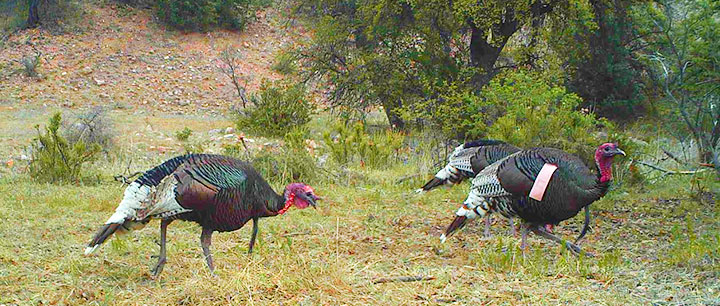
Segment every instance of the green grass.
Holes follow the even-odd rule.
[[[168,264],[159,280],[152,279],[149,272],[156,260],[159,221],[153,221],[145,228],[110,240],[92,256],[82,257],[84,246],[120,201],[124,187],[108,178],[112,174],[121,172],[125,164],[119,162],[100,167],[106,178],[96,186],[51,185],[34,183],[21,173],[7,173],[0,181],[0,264],[0,304],[30,304],[47,303],[70,304],[324,304],[474,304],[495,301],[501,304],[579,304],[718,303],[720,229],[717,204],[692,200],[687,177],[670,178],[643,191],[617,190],[593,206],[593,230],[582,245],[599,256],[595,258],[576,258],[556,245],[531,237],[531,250],[524,255],[518,250],[519,238],[510,236],[506,221],[496,218],[492,238],[483,240],[481,223],[472,224],[442,245],[438,238],[463,200],[468,185],[442,189],[420,196],[411,192],[432,173],[397,183],[397,179],[416,173],[419,166],[416,161],[380,170],[351,167],[356,175],[343,177],[341,182],[326,181],[313,186],[324,199],[318,210],[290,210],[285,216],[262,219],[256,253],[246,255],[250,226],[236,232],[215,234],[212,248],[218,277],[208,274],[199,245],[200,227],[190,222],[173,222],[168,230]],[[433,280],[419,282],[372,284],[375,278],[412,275],[433,276]],[[575,236],[581,225],[580,216],[556,228],[566,239]],[[139,170],[150,166],[163,157],[156,157],[133,165]],[[171,124],[164,132],[169,135],[178,128]],[[277,189],[289,182],[271,182]]]

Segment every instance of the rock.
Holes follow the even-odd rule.
[[[81,73],[85,75],[89,74],[93,72],[92,68],[89,66],[84,67],[81,71]]]
[[[232,127],[227,127],[225,130],[225,134],[231,134],[235,133],[235,129]]]
[[[223,136],[223,138],[228,139],[235,138],[235,135],[233,134],[227,134]]]
[[[215,135],[220,133],[222,131],[219,129],[213,129],[207,132],[209,133],[207,134],[211,135]]]
[[[94,79],[94,80],[96,84],[96,85],[101,86],[106,84],[106,81],[98,79]]]
[[[179,103],[180,106],[185,106],[190,105],[190,101],[186,100],[181,100]]]

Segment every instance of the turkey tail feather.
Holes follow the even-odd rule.
[[[112,223],[110,224],[106,224],[98,230],[94,237],[88,245],[85,251],[85,256],[91,253],[101,244],[108,238],[117,231],[122,224]]]
[[[429,181],[424,185],[420,188],[424,191],[429,191],[437,187],[445,184],[446,182],[446,180],[438,178],[439,177],[433,177],[433,179]]]
[[[149,221],[149,219],[139,221],[127,220],[122,223],[111,223],[103,225],[96,233],[94,237],[88,245],[85,250],[85,255],[88,255],[94,251],[111,236],[116,233],[120,235],[126,233],[131,230],[136,230],[141,228],[145,226]]]

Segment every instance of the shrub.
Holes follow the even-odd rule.
[[[83,16],[85,12],[79,0],[40,0],[37,7],[38,18],[37,22],[45,28],[58,33],[70,30],[79,30],[82,28],[78,26],[83,20]],[[35,27],[35,24],[28,24],[27,26]]]
[[[289,180],[305,182],[312,182],[318,179],[318,174],[319,168],[314,157],[309,154],[305,147],[305,140],[307,137],[307,130],[303,128],[295,128],[284,136],[285,145],[276,150],[272,150],[268,148],[263,148],[257,155],[253,157],[252,164],[263,176],[277,182],[286,182]]]
[[[47,127],[42,132],[37,124],[36,129],[38,133],[38,137],[34,139],[32,146],[32,158],[29,168],[29,173],[34,179],[45,182],[76,182],[82,179],[84,175],[83,170],[83,166],[94,161],[101,150],[100,144],[86,145],[82,139],[80,139],[72,144],[60,135],[59,131],[62,119],[60,113],[56,113],[51,118]]]
[[[482,99],[471,99],[467,107],[471,120],[465,123],[469,128],[468,135],[472,138],[486,137],[504,140],[523,148],[538,147],[554,147],[577,155],[583,158],[592,158],[594,150],[602,142],[608,141],[607,137],[602,137],[598,131],[599,127],[613,128],[607,120],[595,118],[594,114],[576,110],[582,101],[575,93],[570,93],[562,86],[553,85],[550,81],[538,74],[522,71],[515,71],[497,76],[481,93]]]
[[[349,128],[342,124],[336,125],[331,132],[325,132],[323,135],[324,140],[333,159],[341,165],[345,165],[357,160],[361,166],[366,166],[376,168],[387,166],[393,159],[393,157],[397,158],[404,141],[404,135],[388,130],[374,134],[368,134],[365,127],[362,123],[358,122]]]
[[[314,106],[310,103],[306,93],[306,88],[301,84],[297,84],[291,85],[282,81],[277,81],[273,83],[264,81],[260,89],[258,94],[253,94],[251,100],[254,105],[246,109],[238,115],[236,122],[238,130],[244,130],[257,135],[266,136],[282,136],[288,133],[294,128],[298,128],[309,122],[310,118],[314,111]]]
[[[107,114],[102,107],[96,107],[89,111],[81,114],[78,116],[76,122],[66,127],[63,134],[71,145],[79,141],[83,141],[86,144],[98,144],[106,153],[112,147],[113,143],[112,139],[114,135],[114,127],[112,122],[107,116]]]
[[[36,53],[37,54],[26,56],[25,56],[21,59],[21,63],[23,66],[25,75],[29,77],[38,77],[38,74],[36,69],[39,63],[40,55]]]
[[[296,63],[295,55],[289,52],[280,52],[275,58],[274,62],[272,65],[272,69],[282,74],[286,75],[295,74],[298,70]]]
[[[207,31],[214,27],[218,27],[242,30],[253,13],[250,9],[250,0],[198,0],[194,1],[178,0],[158,0],[156,3],[157,14],[159,18],[171,26],[178,29],[188,31]]]
[[[188,140],[192,133],[192,131],[190,128],[186,127],[182,130],[178,131],[175,132],[175,138],[180,141],[184,141],[183,142]]]

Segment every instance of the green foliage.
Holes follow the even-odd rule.
[[[582,105],[605,117],[626,119],[636,116],[640,111],[644,97],[641,76],[643,67],[632,50],[640,47],[634,22],[628,12],[633,5],[633,1],[592,1],[585,18],[579,18],[560,29],[554,28],[548,31],[547,36],[551,42],[553,50],[559,52],[561,57],[567,58],[568,88],[582,97],[584,101]]]
[[[504,140],[523,148],[538,147],[538,146],[558,148],[585,158],[592,158],[595,148],[608,140],[597,133],[598,126],[611,127],[610,123],[601,119],[596,119],[594,115],[576,109],[582,101],[576,94],[570,93],[562,86],[555,85],[537,74],[520,70],[502,74],[495,78],[481,93],[483,99],[475,99],[468,104],[470,119],[464,122],[465,126],[469,127],[468,136],[475,138],[485,137]]]
[[[309,121],[315,109],[314,105],[310,102],[306,92],[306,88],[301,83],[293,84],[282,81],[277,81],[272,83],[264,81],[258,93],[252,95],[251,99],[253,106],[247,108],[237,116],[236,123],[238,130],[247,131],[254,134],[264,136],[283,136],[295,128],[301,127]]]
[[[254,14],[250,7],[250,0],[199,0],[195,1],[177,0],[157,0],[156,5],[156,11],[159,18],[169,25],[177,29],[187,31],[207,31],[216,27],[243,30],[248,21]]]
[[[280,52],[275,58],[275,60],[272,66],[272,69],[282,74],[287,75],[295,74],[298,70],[296,61],[297,60],[294,54],[290,52]]]
[[[178,131],[175,132],[175,138],[180,141],[187,141],[192,134],[193,131],[190,128],[186,127],[182,130]]]
[[[277,149],[273,149],[265,147],[253,157],[252,164],[260,173],[264,178],[277,182],[287,182],[290,180],[308,183],[316,181],[319,177],[318,173],[320,169],[314,157],[309,153],[305,147],[305,140],[307,137],[307,130],[303,128],[296,128],[284,135],[285,145]]]
[[[392,161],[396,161],[404,141],[404,135],[390,130],[384,130],[383,132],[372,134],[368,134],[365,127],[362,123],[358,122],[349,127],[339,122],[331,131],[327,131],[322,135],[331,156],[336,162],[342,165],[346,165],[356,160],[363,166],[367,166],[373,168],[380,168],[389,165]]]
[[[636,20],[645,22],[643,35],[648,37],[644,40],[649,46],[643,54],[646,64],[652,68],[649,72],[653,82],[662,92],[663,104],[667,106],[671,112],[663,119],[673,126],[683,127],[672,131],[680,140],[689,134],[698,146],[698,158],[700,162],[710,162],[716,165],[716,171],[720,173],[720,113],[720,87],[717,82],[720,78],[720,53],[716,52],[720,49],[720,4],[716,1],[661,1],[640,7],[635,11]]]
[[[71,144],[64,138],[60,134],[59,130],[61,126],[61,115],[59,112],[52,116],[47,127],[41,132],[39,125],[35,125],[38,135],[34,140],[33,145],[32,160],[29,166],[29,173],[34,179],[45,182],[76,182],[82,179],[86,174],[83,167],[97,159],[97,153],[101,151],[101,146],[97,144],[86,145],[81,139]]]

